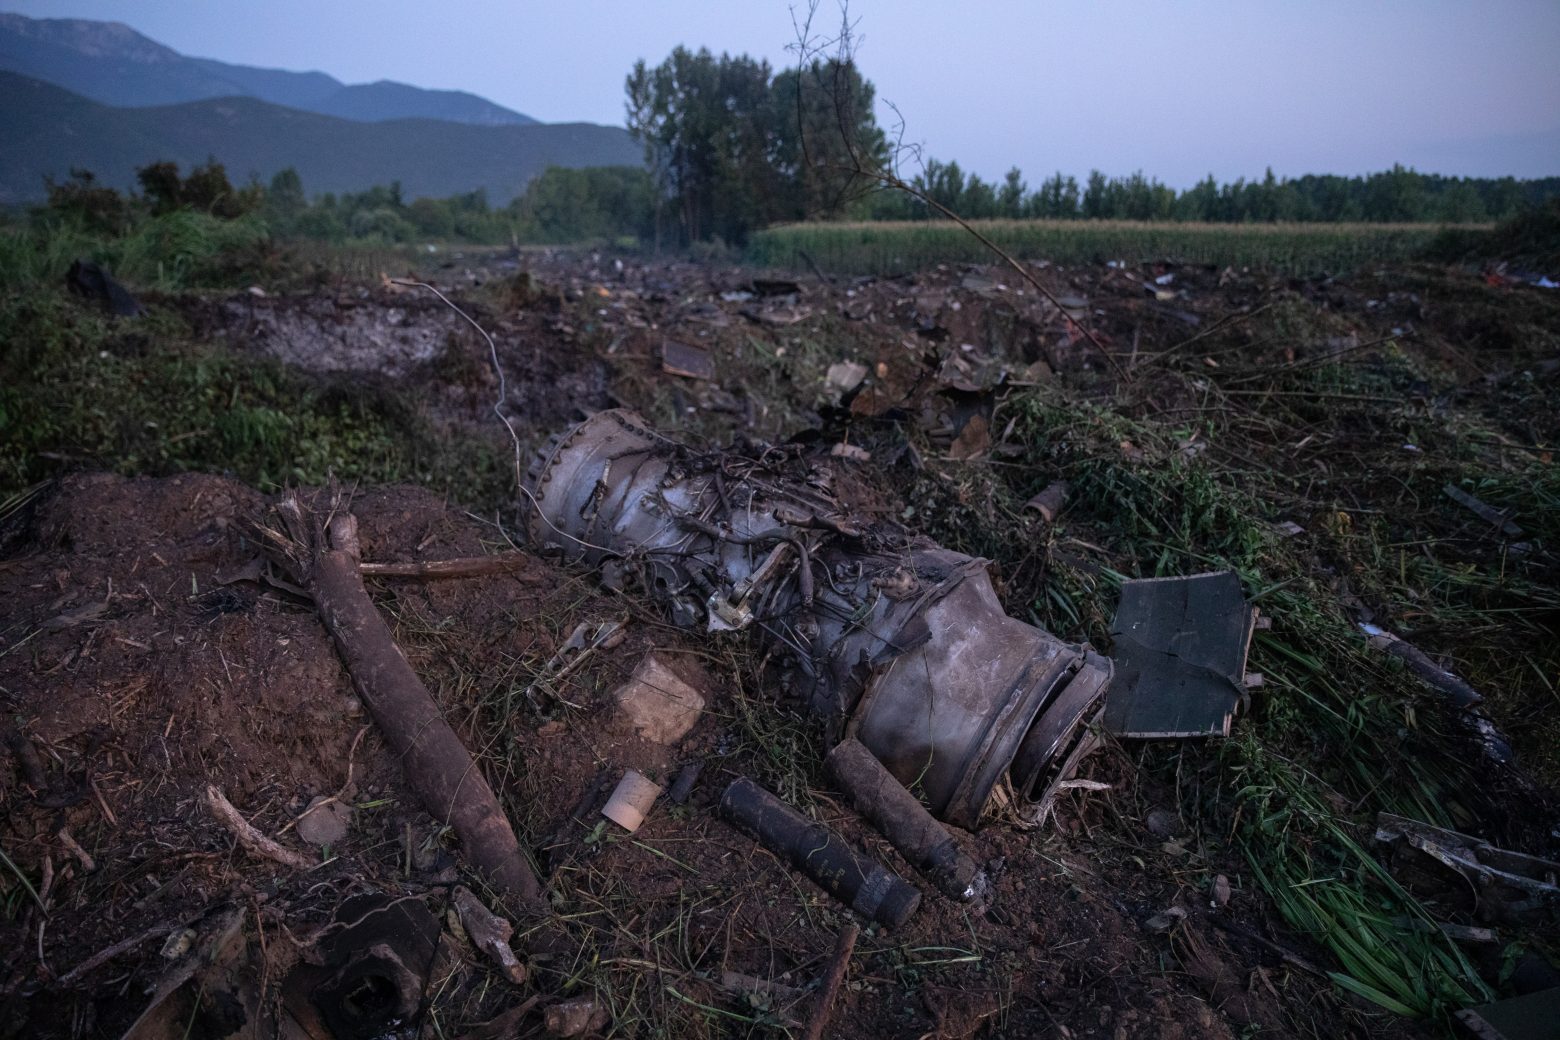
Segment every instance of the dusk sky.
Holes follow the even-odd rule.
[[[1315,172],[1360,173],[1402,163],[1427,172],[1468,175],[1560,176],[1560,3],[1555,0],[1336,0],[1155,3],[853,0],[863,72],[906,117],[906,140],[992,179],[1018,164],[1032,185],[1056,168],[1082,177],[1092,167],[1117,176],[1139,169],[1181,188],[1210,172],[1222,179]],[[185,54],[259,66],[325,71],[348,83],[390,78],[421,86],[467,90],[545,121],[623,122],[623,78],[638,57],[657,63],[677,44],[765,57],[774,65],[788,64],[793,20],[786,0],[636,0],[377,2],[162,0],[0,0],[0,8],[32,16],[117,20]],[[819,17],[831,29],[838,23],[838,6],[825,3]]]

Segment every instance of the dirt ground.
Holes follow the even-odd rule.
[[[54,482],[0,526],[0,730],[12,753],[0,777],[5,913],[0,922],[0,1036],[119,1037],[234,912],[242,915],[230,988],[200,978],[168,999],[168,1035],[220,1038],[285,1008],[354,897],[425,906],[442,939],[420,1010],[396,1036],[544,1036],[543,1009],[567,997],[595,995],[608,1036],[795,1036],[848,910],[713,813],[720,790],[739,775],[758,779],[914,882],[917,874],[823,780],[817,727],[783,696],[755,643],[676,630],[648,602],[537,557],[508,574],[447,581],[372,580],[370,589],[408,658],[494,787],[541,874],[564,940],[517,986],[473,946],[446,911],[464,875],[457,841],[416,803],[311,605],[258,575],[255,528],[274,496],[214,474],[125,477],[83,471]],[[763,281],[742,270],[584,255],[465,260],[431,274],[492,332],[523,457],[565,422],[622,404],[695,443],[793,441],[823,453],[846,444],[886,511],[913,523],[922,474],[945,463],[1004,467],[1024,461],[1002,401],[1013,388],[1064,386],[1082,402],[1113,397],[1146,418],[1218,407],[1248,415],[1239,379],[1208,389],[1209,376],[1411,350],[1425,385],[1403,389],[1478,417],[1489,459],[1546,450],[1560,432],[1560,416],[1543,408],[1560,367],[1560,303],[1471,273],[1366,272],[1349,281],[1293,282],[1191,268],[1045,270],[1060,308],[996,269],[941,270],[898,279]],[[995,881],[989,900],[961,905],[925,886],[919,913],[899,931],[866,926],[829,1035],[844,1037],[1190,1037],[1419,1035],[1425,1028],[1333,987],[1327,951],[1283,924],[1238,852],[1188,819],[1183,788],[1213,777],[1213,760],[1128,744],[1091,757],[1082,774],[1108,787],[1070,792],[1053,821],[1032,829],[998,807],[959,841]],[[490,409],[498,388],[483,337],[422,291],[386,283],[305,297],[243,295],[182,301],[198,330],[225,349],[411,385],[435,421],[508,448]],[[508,551],[513,531],[417,487],[355,488],[365,561],[433,560]],[[611,697],[651,651],[707,689],[709,705],[691,734],[669,749],[637,736]],[[1364,441],[1401,432],[1317,424],[1308,441],[1249,439],[1250,462],[1282,473],[1305,527],[1321,523],[1316,485]],[[596,815],[606,790],[630,767],[665,784],[691,761],[704,766],[687,805],[660,804],[641,830],[628,836]],[[1503,551],[1532,584],[1556,583],[1549,517],[1514,555],[1454,507],[1436,508],[1443,540],[1469,561]],[[1419,619],[1363,573],[1342,588],[1375,616],[1464,661],[1506,642],[1494,631],[1452,647],[1427,607]],[[1555,705],[1514,682],[1491,708],[1521,753],[1542,763]],[[246,852],[205,807],[213,785],[259,830],[318,864],[298,871]],[[547,664],[579,624],[623,620],[628,638],[555,683]],[[320,796],[351,806],[345,836],[319,846],[300,837],[300,815]],[[1384,481],[1334,489],[1360,517],[1391,517],[1402,490]],[[1044,587],[1048,566],[1031,552],[1000,561],[1010,590]],[[1111,535],[1081,527],[1039,555],[1079,559]],[[668,341],[693,348],[703,376],[679,375]],[[769,993],[733,988],[729,972],[776,984]],[[1333,546],[1317,546],[1317,567],[1350,567]],[[1042,537],[1029,515],[1010,518],[1024,538]],[[1435,452],[1441,432],[1422,430],[1415,451]],[[1301,310],[1313,319],[1303,336],[1284,330]],[[1501,688],[1502,665],[1471,671]]]

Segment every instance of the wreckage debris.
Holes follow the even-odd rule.
[[[490,911],[473,892],[463,886],[457,886],[453,892],[452,903],[460,925],[476,949],[488,956],[511,982],[522,986],[529,976],[526,967],[517,958],[510,944],[513,933],[513,924]]]
[[[919,906],[921,895],[917,889],[887,869],[861,855],[828,827],[810,820],[745,777],[730,784],[720,798],[719,808],[722,815],[860,914],[894,929],[903,925]]]
[[[1560,907],[1560,862],[1501,849],[1473,836],[1381,812],[1377,815],[1375,841],[1389,848],[1394,867],[1421,876],[1456,879],[1452,891],[1475,893],[1481,910],[1501,916],[1519,916],[1547,907]]]
[[[1260,678],[1246,673],[1248,649],[1258,620],[1256,609],[1245,600],[1235,572],[1227,571],[1188,576],[1125,581],[1112,631],[1116,677],[1107,696],[1104,717],[1106,730],[1122,738],[1185,738],[1229,735],[1232,718],[1247,695],[1246,689],[1260,684]]]
[[[924,806],[861,743],[849,738],[836,746],[824,760],[830,776],[850,797],[857,810],[882,833],[902,856],[945,894],[956,900],[969,900],[977,896],[979,868],[960,848],[948,831],[933,818]]]
[[[1560,988],[1551,988],[1476,1007],[1457,1011],[1454,1016],[1478,1040],[1553,1040],[1560,1032],[1556,1027],[1560,1020]]]
[[[848,971],[852,954],[859,934],[859,927],[852,922],[847,924],[840,932],[816,1003],[803,1034],[804,1040],[821,1040],[826,1030],[836,1001]]]
[[[181,940],[174,952],[165,947],[164,953],[172,963],[156,985],[144,1010],[122,1035],[121,1040],[157,1040],[187,1036],[197,1019],[214,1033],[227,1027],[230,1035],[247,1022],[251,1022],[262,1001],[247,957],[244,929],[246,912],[232,907],[219,912],[196,928],[187,928],[170,937]]]
[[[706,381],[714,379],[716,374],[714,363],[708,351],[701,347],[668,340],[662,344],[662,369],[670,374]]]
[[[829,492],[829,473],[774,469],[752,459],[694,453],[650,430],[633,413],[612,409],[595,415],[554,440],[539,454],[527,478],[527,495],[537,504],[526,519],[532,545],[639,580],[679,624],[720,632],[759,625],[790,658],[809,706],[837,734],[849,723],[856,737],[902,783],[918,783],[935,817],[973,829],[996,783],[1009,772],[1022,796],[1041,802],[1088,735],[1088,726],[1110,677],[1110,662],[1003,613],[984,561],[947,550],[884,521],[863,522]]]
[[[558,1002],[544,1008],[544,1024],[547,1034],[558,1037],[577,1037],[598,1031],[606,1026],[611,1019],[607,1008],[600,1003],[594,995],[588,995]]]
[[[705,696],[655,653],[648,653],[642,658],[628,682],[613,692],[613,698],[619,709],[641,737],[658,744],[670,746],[681,740],[696,724],[706,705]]]
[[[91,260],[78,259],[73,261],[66,275],[66,285],[71,292],[87,299],[98,301],[108,312],[120,317],[134,317],[143,313],[144,309],[137,299],[122,285],[113,278],[102,266]]]
[[[385,893],[366,893],[348,898],[336,909],[334,925],[322,933],[318,946],[285,980],[282,987],[283,1005],[305,1036],[332,1036],[346,1040],[365,1040],[382,1036],[416,1016],[430,980],[440,972],[442,930],[439,919],[416,897],[393,898]]]
[[[1023,508],[1037,511],[1046,523],[1053,523],[1063,508],[1070,490],[1069,484],[1064,481],[1058,481],[1049,485],[1026,502]]]
[[[1464,680],[1436,664],[1423,652],[1394,634],[1368,622],[1361,622],[1359,626],[1372,648],[1391,654],[1404,662],[1409,671],[1443,693],[1459,708],[1470,708],[1482,702],[1484,698]]]
[[[1452,484],[1448,484],[1443,487],[1444,494],[1476,515],[1508,538],[1520,538],[1523,530],[1509,518],[1506,513],[1491,506]]]
[[[601,811],[602,815],[631,833],[635,832],[642,824],[651,807],[661,794],[663,789],[638,771],[628,770],[618,783]]]
[[[685,804],[691,796],[701,773],[704,764],[702,760],[696,760],[689,763],[682,768],[675,779],[667,795],[673,803],[679,805]]]

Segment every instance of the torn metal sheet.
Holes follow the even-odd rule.
[[[1227,571],[1188,576],[1137,580],[1125,582],[1113,627],[1115,678],[1106,697],[1105,729],[1125,738],[1185,738],[1229,735],[1232,719],[1246,696],[1246,688],[1260,683],[1260,678],[1246,674],[1249,645],[1257,622],[1257,610],[1245,600],[1236,573]]]
[[[1499,848],[1473,836],[1381,812],[1377,817],[1375,840],[1394,849],[1395,855],[1418,852],[1420,863],[1426,858],[1439,865],[1436,869],[1448,871],[1466,881],[1482,903],[1489,904],[1507,913],[1522,913],[1535,910],[1546,904],[1560,905],[1560,863]]]
[[[702,380],[712,380],[715,376],[715,368],[713,360],[708,351],[701,347],[669,340],[662,343],[662,360],[663,370],[671,374]]]

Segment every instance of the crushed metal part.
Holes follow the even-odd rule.
[[[1560,863],[1503,849],[1472,836],[1381,812],[1377,815],[1375,841],[1392,849],[1394,864],[1430,865],[1461,878],[1478,897],[1480,903],[1503,914],[1518,915],[1534,911],[1546,905],[1560,906]]]
[[[662,362],[663,370],[671,374],[699,380],[712,380],[715,376],[715,367],[708,351],[705,348],[669,340],[662,344]]]
[[[365,1039],[382,1036],[415,1018],[440,952],[441,923],[420,900],[410,897],[391,898],[378,892],[350,897],[336,910],[334,930],[327,931],[318,944],[317,957],[302,961],[283,984],[283,1002],[306,1035]]]
[[[1112,630],[1116,676],[1105,703],[1105,729],[1123,738],[1181,738],[1229,735],[1232,718],[1246,697],[1246,686],[1260,684],[1259,677],[1248,683],[1247,657],[1258,611],[1244,599],[1238,577],[1230,571],[1188,576],[1125,581]]]
[[[527,479],[527,491],[537,505],[527,516],[531,544],[597,567],[613,582],[635,575],[681,625],[723,632],[755,626],[787,653],[800,674],[803,697],[836,737],[849,733],[866,746],[901,783],[916,783],[938,819],[974,828],[995,784],[1011,770],[1014,787],[1032,801],[1043,801],[1084,739],[1111,674],[1110,662],[1003,613],[984,561],[953,552],[880,519],[858,517],[834,494],[828,466],[770,447],[757,459],[691,450],[651,430],[631,411],[599,412],[543,448]]]
[[[514,929],[510,922],[494,913],[469,889],[458,885],[452,893],[452,904],[460,924],[474,947],[492,960],[514,984],[523,985],[528,977],[528,969],[516,956],[510,944]]]

